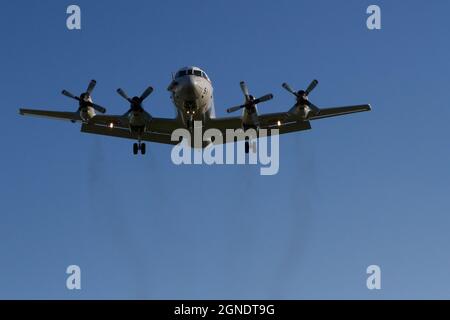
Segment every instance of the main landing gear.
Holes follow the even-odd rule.
[[[142,155],[145,155],[146,151],[146,147],[145,143],[144,143],[138,142],[140,143],[134,143],[133,146],[133,154],[136,155],[137,155],[139,151],[140,151]]]
[[[245,142],[245,153],[248,154],[249,152],[250,147],[249,142],[247,139]]]
[[[250,142],[248,138],[246,138],[245,141],[245,152],[247,155],[250,151],[250,148],[254,154],[256,151],[256,142],[254,141]]]

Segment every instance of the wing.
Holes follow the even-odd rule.
[[[295,107],[291,111],[285,112],[265,114],[257,116],[260,124],[260,128],[267,129],[279,129],[279,134],[301,131],[312,129],[309,120],[314,120],[360,112],[368,111],[372,110],[369,104],[363,104],[365,105],[360,105],[337,107],[320,109],[318,114],[309,116],[307,120],[302,119],[300,115],[294,111]],[[208,128],[218,128],[224,136],[226,133],[226,129],[237,129],[242,128],[242,117],[226,117],[224,118],[213,118],[208,120],[206,126]]]
[[[324,109],[320,108],[320,112],[316,115],[310,117],[310,120],[314,120],[319,119],[331,117],[344,115],[354,113],[362,112],[371,110],[371,107],[368,103],[364,105],[345,106],[341,107],[325,108]]]
[[[107,126],[109,127],[112,123],[114,127],[124,128],[125,129],[129,127],[129,122],[128,118],[122,115],[96,115],[89,120],[89,124],[97,125],[102,126]]]
[[[279,113],[274,113],[259,115],[258,119],[261,129],[277,129],[279,130],[279,134],[283,134],[293,132],[312,129],[309,121],[301,120],[298,116],[288,112],[281,112]],[[220,130],[225,137],[226,135],[226,129],[232,129],[234,130],[242,128],[242,117],[226,117],[224,118],[212,118],[206,121],[206,129],[215,128]],[[270,130],[267,132],[270,136]]]
[[[179,128],[185,128],[185,127],[180,119],[158,118],[153,117],[150,119],[149,130],[151,133],[171,135],[173,131]]]
[[[183,125],[179,119],[175,119],[161,118],[150,117],[148,127],[150,132],[160,134],[171,134],[174,130],[183,126]],[[93,124],[103,126],[109,126],[113,123],[113,127],[117,127],[125,129],[129,129],[129,120],[127,116],[121,115],[97,115],[90,119],[88,124]]]
[[[90,123],[83,123],[81,127],[81,132],[109,136],[137,140],[139,137],[128,129],[116,127],[111,128],[106,126],[97,125]],[[151,132],[146,132],[141,135],[141,140],[153,142],[166,144],[175,145],[179,143],[178,141],[171,141],[171,134],[167,134]]]
[[[81,132],[117,137],[136,140],[139,138],[137,135],[129,130],[129,121],[127,117],[122,115],[95,115],[88,123],[84,123],[81,128]],[[178,144],[178,141],[171,141],[171,135],[174,130],[182,127],[182,122],[178,119],[157,118],[151,117],[148,126],[149,130],[141,135],[141,140],[159,143],[174,145]]]
[[[82,120],[78,112],[68,112],[50,111],[44,110],[24,109],[22,108],[18,110],[21,115],[33,116],[49,118],[53,119],[66,120],[74,122],[81,121],[83,121]]]

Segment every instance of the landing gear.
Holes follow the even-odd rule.
[[[137,155],[139,151],[140,151],[142,155],[145,155],[146,151],[146,147],[145,143],[140,143],[134,143],[133,146],[133,154],[136,155]]]
[[[252,153],[256,153],[256,141],[254,141],[250,142],[247,137],[245,140],[245,152],[247,155],[250,151],[250,147],[252,151]]]
[[[188,114],[188,117],[186,122],[188,129],[188,130],[192,131],[194,128],[194,115],[193,117],[194,112],[192,112]]]

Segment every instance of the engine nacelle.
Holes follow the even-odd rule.
[[[307,119],[312,112],[311,108],[308,106],[304,105],[300,107],[301,109],[302,117],[305,119]]]
[[[293,113],[299,116],[300,116],[301,119],[306,120],[307,120],[312,116],[316,115],[316,114],[315,110],[311,109],[309,106],[305,105],[297,105]]]
[[[85,122],[86,122],[93,118],[96,114],[94,108],[90,107],[81,108],[79,112],[80,114],[81,119]]]

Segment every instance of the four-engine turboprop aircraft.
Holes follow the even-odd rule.
[[[81,122],[81,131],[87,133],[111,136],[132,139],[137,141],[133,146],[133,154],[145,154],[146,150],[145,141],[176,145],[179,141],[171,141],[171,133],[178,128],[193,130],[194,121],[201,121],[203,130],[214,128],[220,130],[225,138],[227,129],[258,129],[278,129],[280,134],[311,129],[310,121],[330,117],[371,110],[370,104],[326,108],[319,108],[309,101],[309,94],[318,85],[318,80],[313,80],[306,90],[295,91],[288,84],[283,83],[282,87],[295,96],[296,102],[289,111],[258,115],[257,104],[273,99],[273,94],[267,94],[257,98],[250,94],[245,82],[241,82],[240,86],[244,96],[244,103],[240,105],[227,109],[228,114],[243,109],[241,116],[220,118],[215,117],[213,94],[213,88],[210,80],[204,71],[197,67],[186,67],[178,70],[168,88],[177,111],[177,115],[174,119],[154,117],[144,110],[142,103],[152,92],[153,88],[149,87],[139,96],[129,97],[122,88],[116,91],[131,104],[129,109],[124,115],[105,115],[106,109],[93,102],[91,95],[96,83],[95,79],[91,81],[85,93],[76,96],[63,89],[62,94],[78,101],[79,105],[77,112],[68,112],[26,109],[20,109],[20,115],[39,116],[76,122]],[[249,142],[245,140],[245,151],[249,152]]]

